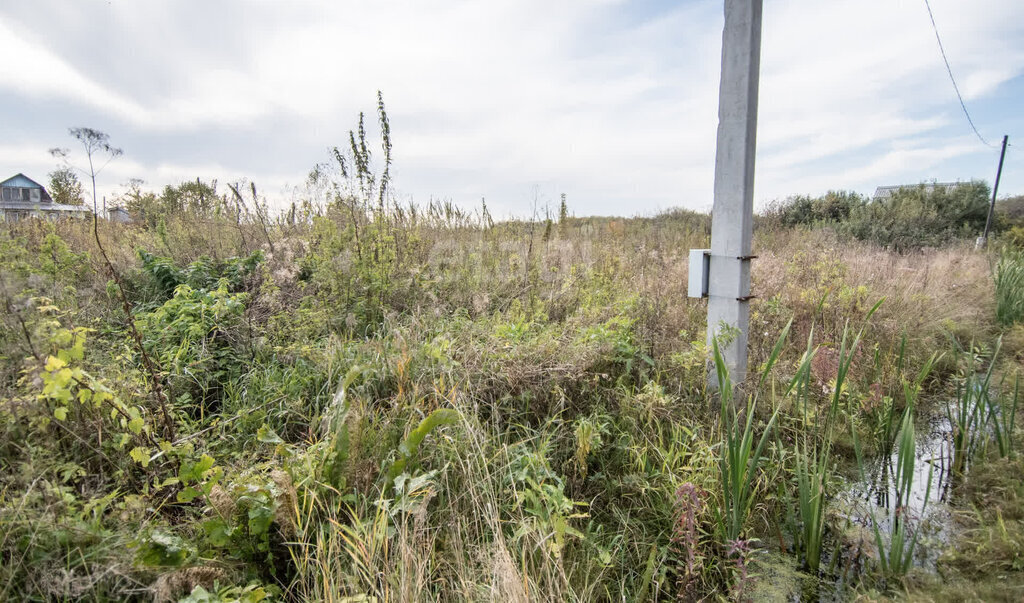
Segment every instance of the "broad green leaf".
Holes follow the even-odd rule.
[[[147,449],[143,447],[134,447],[129,453],[130,457],[138,463],[144,467],[147,467],[149,463],[149,455]]]
[[[270,444],[280,444],[284,442],[276,432],[265,424],[257,430],[257,440],[260,442]]]
[[[45,365],[45,370],[49,372],[53,372],[58,370],[66,366],[67,364],[65,361],[53,356],[49,356]]]

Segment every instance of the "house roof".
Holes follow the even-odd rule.
[[[945,192],[951,192],[957,188],[969,184],[965,182],[956,182],[940,183],[935,182],[931,183],[909,184],[902,185],[884,186],[877,187],[872,198],[876,200],[890,198],[894,192],[904,189],[915,189],[922,186],[925,192],[930,193],[938,189],[944,189]]]
[[[32,188],[37,188],[44,189],[42,185],[21,173],[19,173],[0,183],[0,186]]]

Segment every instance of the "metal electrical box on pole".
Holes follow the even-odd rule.
[[[708,290],[707,334],[709,347],[713,338],[718,337],[721,351],[734,384],[745,379],[747,369],[750,286],[750,266],[752,258],[753,198],[762,13],[762,0],[725,0],[725,8],[720,91]]]

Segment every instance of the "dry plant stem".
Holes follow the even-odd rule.
[[[41,361],[41,357],[35,347],[29,330],[20,312],[11,301],[5,286],[0,285],[0,288],[3,292],[5,306],[12,315],[16,317],[31,353],[34,358]]]
[[[256,191],[255,184],[251,182],[251,189],[254,200],[254,210],[264,233],[271,253],[274,253],[274,247],[262,213],[259,208],[258,197]],[[227,184],[235,197],[237,202],[241,207],[245,207],[245,201],[235,185]],[[242,214],[239,211],[239,216]]]
[[[142,359],[145,368],[150,377],[152,388],[152,392],[156,398],[160,408],[164,424],[165,437],[169,440],[175,440],[175,431],[174,424],[167,407],[166,396],[163,390],[158,370],[153,360],[146,351],[140,334],[135,324],[131,311],[131,307],[123,288],[121,280],[102,244],[98,232],[98,217],[94,212],[93,227],[93,233],[95,241],[108,271],[115,283],[126,319],[126,323]]]
[[[250,187],[253,197],[253,205],[268,244],[271,253],[274,253],[275,249],[267,227],[267,222],[261,210],[255,184],[251,182]]]

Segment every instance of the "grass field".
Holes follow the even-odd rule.
[[[3,314],[0,343],[0,600],[315,601],[599,601],[784,599],[807,598],[1019,601],[1024,592],[1024,468],[1015,447],[1014,380],[1024,353],[1020,291],[995,286],[1022,272],[1020,255],[980,252],[964,241],[900,253],[823,229],[760,221],[755,236],[750,377],[725,404],[707,387],[714,353],[705,343],[705,301],[686,298],[687,250],[708,246],[709,216],[679,210],[648,218],[561,218],[502,222],[445,204],[403,209],[337,195],[329,205],[298,207],[275,220],[223,199],[200,213],[178,212],[138,224],[98,224],[99,249],[90,223],[24,221],[0,229]],[[950,539],[927,568],[913,548],[928,539],[923,519],[890,504],[888,522],[852,521],[837,510],[838,495],[872,459],[896,457],[895,498],[907,501],[913,464],[914,420],[939,413],[991,366],[987,392],[949,421],[967,441],[948,495]]]

